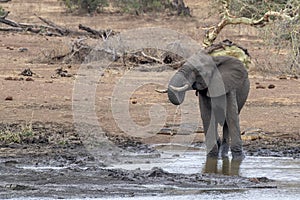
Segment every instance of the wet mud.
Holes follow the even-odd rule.
[[[100,151],[98,155],[93,154],[82,144],[80,136],[74,131],[74,127],[70,124],[46,123],[37,122],[32,124],[35,135],[24,139],[19,143],[1,144],[0,169],[0,199],[21,198],[86,198],[123,197],[146,196],[159,196],[196,194],[214,191],[225,192],[235,192],[256,189],[277,188],[277,183],[265,177],[244,177],[227,172],[233,172],[238,163],[223,160],[223,171],[218,173],[218,169],[213,170],[218,161],[214,160],[207,161],[203,172],[199,173],[169,172],[157,165],[149,170],[138,168],[132,169],[110,168],[116,163],[132,164],[137,163],[151,164],[162,158],[160,152],[150,146],[142,143],[135,138],[105,135],[108,139],[122,150],[118,152]],[[1,129],[7,129],[13,132],[19,132],[22,128],[21,124],[1,124]],[[252,143],[245,146],[249,154],[263,155],[261,150],[256,150],[255,144],[250,148]],[[273,151],[271,147],[268,151],[276,153],[279,149]],[[285,154],[283,150],[281,155],[295,155],[291,154]],[[285,143],[286,148],[289,148],[287,143]]]

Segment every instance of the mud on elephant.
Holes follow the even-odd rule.
[[[196,94],[199,98],[199,103],[204,129],[206,141],[207,156],[212,157],[217,157],[220,155],[227,158],[229,149],[230,147],[233,159],[241,159],[245,158],[242,147],[242,142],[240,134],[239,114],[248,96],[250,85],[247,71],[242,62],[233,57],[223,56],[211,57],[203,52],[199,52],[190,58],[175,74],[170,80],[167,91],[169,100],[176,105],[180,105],[184,100],[186,91],[191,90],[196,90]],[[223,134],[222,141],[219,137],[217,129],[219,123],[223,128]]]

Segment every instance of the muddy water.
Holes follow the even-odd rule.
[[[167,199],[190,199],[270,199],[274,200],[281,199],[297,199],[300,195],[300,160],[291,158],[259,157],[248,156],[242,163],[226,159],[222,160],[206,159],[204,148],[185,147],[173,145],[157,145],[158,152],[148,153],[125,153],[119,156],[117,161],[107,166],[101,165],[94,160],[80,156],[74,157],[70,154],[57,158],[50,156],[46,157],[28,158],[7,157],[0,160],[0,199],[152,199],[162,200]]]
[[[144,164],[146,163],[117,164],[111,168],[121,168],[130,170],[138,168],[144,170],[148,170],[154,167],[159,167],[171,173],[183,173],[187,174],[208,173],[233,176],[253,177],[259,177],[271,179],[276,182],[276,188],[252,189],[250,190],[221,188],[220,190],[206,188],[204,189],[191,188],[186,191],[179,191],[177,196],[176,194],[170,198],[179,200],[186,199],[190,200],[197,199],[270,199],[274,200],[291,199],[300,199],[300,160],[291,158],[279,157],[255,157],[249,156],[244,160],[241,163],[225,159],[226,160],[216,160],[212,159],[206,160],[205,151],[204,149],[189,151],[176,150],[172,147],[173,150],[168,150],[168,147],[164,146],[161,152],[162,157],[155,162]],[[169,200],[170,196],[158,196],[154,197],[136,197],[133,199],[146,199]],[[108,198],[111,199],[127,199],[125,198]]]

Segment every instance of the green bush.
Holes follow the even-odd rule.
[[[137,13],[156,12],[161,12],[171,7],[171,5],[170,0],[114,0],[113,3],[115,7],[117,7],[121,8],[123,12],[133,13]]]
[[[6,13],[3,7],[1,5],[0,8],[0,16],[2,16],[6,14]]]
[[[0,143],[8,144],[13,143],[22,143],[25,141],[32,140],[34,137],[35,136],[31,125],[27,125],[23,127],[22,128],[20,131],[15,131],[15,132],[8,130],[4,130],[0,131]]]
[[[63,2],[69,12],[75,12],[91,13],[98,12],[103,10],[103,8],[107,7],[111,4],[113,7],[117,8],[122,12],[134,14],[140,14],[150,12],[161,12],[170,11],[168,12],[178,11],[179,8],[176,6],[172,0],[59,0]],[[188,9],[188,6],[183,8]],[[185,15],[184,13],[183,11],[183,15]],[[180,13],[177,14],[181,14],[181,11]]]
[[[70,12],[78,11],[82,11],[87,13],[91,13],[95,12],[99,9],[104,9],[102,8],[108,6],[108,1],[106,0],[62,0],[62,1]]]

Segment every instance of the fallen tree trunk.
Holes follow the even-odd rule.
[[[81,24],[79,24],[79,29],[82,30],[83,30],[98,38],[103,38],[101,39],[105,40],[109,37],[117,34],[118,33],[114,31],[109,29],[110,30],[100,30],[100,31],[92,29],[92,28],[85,26]]]
[[[80,24],[79,26],[79,30],[84,30],[82,31],[78,31],[69,29],[56,24],[53,22],[49,20],[39,16],[37,16],[42,22],[46,24],[46,25],[35,24],[21,23],[16,22],[10,19],[6,19],[9,13],[8,11],[6,14],[0,17],[0,23],[1,23],[11,27],[9,28],[2,27],[1,26],[0,31],[11,32],[24,32],[28,31],[32,33],[38,34],[42,34],[48,36],[52,36],[61,37],[73,35],[74,36],[83,36],[97,38],[101,38],[105,40],[109,37],[118,33],[112,30],[100,30],[98,31],[86,26]]]
[[[13,28],[4,28],[0,27],[0,31],[7,32],[22,32],[25,30],[22,28],[17,28],[19,27]]]
[[[74,31],[72,31],[68,29],[62,27],[58,25],[57,25],[51,21],[46,19],[39,16],[37,16],[39,19],[45,23],[50,27],[60,34],[60,35],[65,36],[69,35],[69,34]]]
[[[0,22],[13,27],[21,27],[18,23],[11,20],[9,20],[5,18],[8,14],[6,16],[2,16],[0,19]]]

